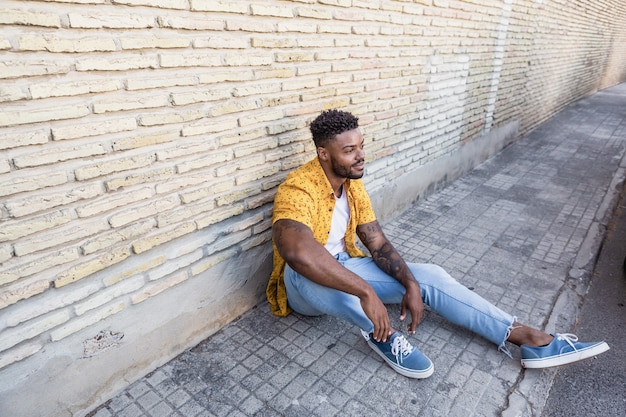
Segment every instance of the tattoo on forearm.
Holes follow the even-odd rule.
[[[371,251],[372,258],[379,268],[402,283],[412,276],[409,272],[406,264],[392,245],[384,237],[385,241],[381,247]],[[378,222],[373,224],[363,225],[357,229],[357,233],[362,242],[367,246],[371,242],[381,237],[382,230]]]

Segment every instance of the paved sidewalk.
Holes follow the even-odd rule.
[[[608,218],[617,199],[626,164],[621,163],[626,143],[626,83],[578,101],[479,167],[424,200],[419,201],[383,228],[407,261],[437,263],[470,288],[529,325],[564,332],[572,331]],[[511,346],[514,361],[498,351],[496,346],[427,312],[416,334],[408,338],[435,362],[435,375],[425,380],[411,380],[393,372],[366,344],[357,329],[330,317],[310,318],[293,315],[283,319],[272,317],[266,304],[262,304],[211,337],[135,383],[90,414],[96,417],[133,416],[361,416],[539,416],[557,370],[522,370],[519,361],[519,348]],[[400,328],[398,307],[390,307],[393,325]],[[619,354],[615,348],[604,355]]]

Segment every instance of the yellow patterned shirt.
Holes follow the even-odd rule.
[[[335,202],[332,188],[317,157],[289,174],[285,180],[279,187],[275,197],[272,223],[282,219],[289,219],[297,221],[307,226],[312,230],[315,240],[325,246],[329,235]],[[356,245],[356,227],[376,220],[370,199],[361,180],[346,180],[344,188],[347,194],[350,216],[345,238],[346,249],[351,257],[362,257],[366,256]],[[287,302],[287,297],[283,277],[285,263],[273,242],[273,269],[266,290],[266,294],[272,313],[278,316],[286,316],[291,312]]]

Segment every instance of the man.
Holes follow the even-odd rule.
[[[369,197],[360,179],[364,173],[364,154],[363,137],[358,127],[358,119],[350,113],[336,110],[323,111],[311,124],[310,128],[317,151],[317,157],[290,174],[279,187],[274,203],[273,228],[274,268],[266,291],[271,310],[275,315],[285,316],[293,310],[303,315],[331,314],[359,327],[369,346],[397,372],[410,378],[427,378],[435,371],[432,362],[399,332],[392,328],[385,304],[401,304],[401,321],[410,313],[409,333],[414,333],[422,318],[425,304],[449,321],[473,331],[491,341],[507,354],[506,341],[520,345],[523,367],[541,368],[565,364],[591,357],[610,349],[605,342],[580,343],[576,336],[568,334],[550,335],[517,322],[515,317],[501,310],[459,283],[437,265],[405,263],[384,234],[374,214]],[[356,235],[372,255],[367,257],[356,245]]]

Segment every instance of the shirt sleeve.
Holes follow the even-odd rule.
[[[372,207],[371,200],[361,180],[352,182],[354,197],[355,211],[357,214],[357,226],[364,224],[369,223],[376,220],[376,216],[374,211]]]
[[[306,191],[302,188],[290,182],[286,182],[280,185],[274,200],[273,216],[272,223],[282,219],[288,219],[297,221],[307,226],[313,230],[315,216],[314,211],[317,205],[314,198]]]

